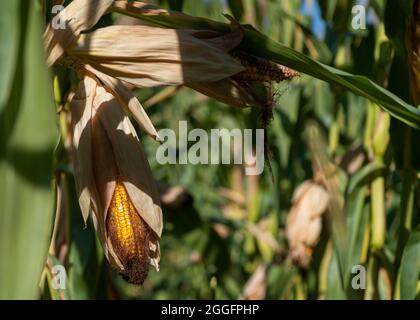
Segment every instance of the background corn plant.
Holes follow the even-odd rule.
[[[274,184],[267,169],[261,177],[244,176],[241,166],[159,165],[155,159],[157,144],[147,137],[142,138],[155,177],[162,191],[165,220],[160,273],[152,272],[142,288],[129,285],[108,268],[91,223],[85,229],[77,202],[68,147],[66,94],[75,82],[74,74],[56,67],[50,81],[42,46],[43,21],[51,19],[51,6],[61,1],[0,1],[0,133],[0,298],[88,299],[101,298],[181,298],[358,299],[413,299],[419,296],[420,246],[419,139],[420,113],[410,95],[406,40],[406,21],[410,15],[413,1],[370,0],[362,2],[368,11],[367,30],[351,29],[351,9],[358,1],[344,0],[281,1],[257,0],[169,1],[149,2],[224,23],[223,13],[230,13],[243,23],[253,25],[261,34],[248,27],[243,45],[256,54],[275,60],[304,73],[300,79],[277,87],[278,97],[268,135],[272,156]],[[258,112],[251,109],[239,110],[206,98],[186,88],[169,87],[136,91],[156,127],[178,130],[178,120],[187,120],[189,128],[260,128]],[[290,264],[285,231],[286,219],[292,205],[293,193],[302,182],[314,178],[313,166],[316,159],[322,159],[321,170],[334,163],[335,188],[329,190],[335,207],[331,205],[323,220],[322,232],[307,269]],[[114,12],[102,18],[98,27],[116,23],[143,23],[176,28],[203,28],[210,22],[198,19],[191,21],[173,20],[169,17],[127,17]],[[367,268],[366,288],[362,290],[352,289],[352,268],[355,264]],[[53,266],[57,264],[65,265],[67,272],[66,290],[53,289]],[[225,24],[211,22],[213,28],[227,29]],[[318,25],[324,23],[324,31]]]

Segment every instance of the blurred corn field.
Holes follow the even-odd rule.
[[[154,129],[170,128],[177,132],[179,121],[187,121],[190,129],[237,128],[265,128],[261,108],[239,108],[223,103],[197,83],[177,83],[159,78],[163,85],[146,85],[141,77],[129,81],[124,70],[112,78],[122,80],[142,105],[147,115],[133,113],[131,102],[126,102],[155,180],[163,212],[163,231],[160,241],[160,271],[150,271],[142,286],[127,283],[107,261],[115,258],[114,252],[103,249],[100,221],[95,220],[79,203],[77,186],[84,177],[74,177],[78,164],[71,151],[75,132],[73,96],[78,97],[79,76],[74,61],[53,65],[66,48],[55,47],[45,54],[42,35],[54,18],[53,5],[69,5],[72,1],[44,0],[0,1],[0,299],[51,299],[420,299],[420,79],[420,5],[418,0],[395,1],[391,0],[170,0],[152,1],[140,10],[127,10],[137,2],[115,1],[101,13],[92,5],[102,1],[86,1],[87,14],[93,22],[84,29],[70,29],[76,40],[64,55],[87,59],[94,68],[90,69],[106,88],[112,81],[106,74],[113,66],[95,60],[103,28],[116,25],[134,29],[139,26],[180,30],[209,30],[214,33],[233,35],[240,27],[222,15],[227,13],[242,25],[243,39],[236,45],[242,51],[283,65],[300,73],[298,77],[272,85],[272,118],[265,131],[270,157],[261,176],[248,176],[242,165],[160,165],[155,158],[159,143],[145,134],[154,135]],[[162,227],[159,209],[150,215],[141,215],[140,221],[159,238]],[[366,28],[357,30],[352,27],[356,4],[366,9]],[[56,289],[57,266],[65,266],[65,288]],[[157,7],[187,14],[161,14]],[[140,43],[145,34],[137,33],[131,44]],[[209,69],[219,57],[209,55]],[[234,74],[234,67],[227,66],[222,72]],[[117,90],[109,97],[127,97]],[[146,159],[139,166],[149,173]],[[127,267],[122,258],[119,268]],[[125,40],[121,32],[121,47]]]

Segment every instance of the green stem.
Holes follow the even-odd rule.
[[[305,300],[307,299],[305,287],[302,277],[299,274],[296,278],[295,291],[295,299],[298,300]]]
[[[54,75],[53,81],[53,85],[54,99],[57,109],[62,103],[62,93],[60,87],[60,83],[57,75]]]
[[[401,173],[402,179],[402,191],[400,207],[400,219],[399,234],[397,246],[394,263],[395,271],[395,275],[398,276],[399,272],[398,272],[400,265],[403,251],[410,234],[413,228],[412,224],[414,209],[415,185],[413,177],[412,158],[412,130],[408,127],[405,133],[404,159],[403,168]],[[399,288],[398,281],[394,281],[394,296],[399,298]]]
[[[365,295],[365,300],[375,300],[379,298],[378,289],[379,265],[378,257],[373,253],[372,253],[369,260],[368,266],[367,283]]]
[[[330,127],[329,136],[329,149],[331,153],[332,156],[336,153],[338,145],[339,145],[340,131],[340,127],[341,107],[339,103],[337,102],[338,98],[339,97],[335,97],[336,101],[334,108],[334,118],[333,122]]]
[[[331,152],[331,154],[335,154],[335,152],[336,152],[339,140],[340,127],[339,125],[337,117],[332,124],[329,132],[329,148]]]
[[[385,206],[385,181],[383,176],[378,176],[371,184],[371,203],[372,207],[371,226],[371,235],[372,233],[371,245],[372,249],[376,250],[380,250],[383,246],[385,241],[386,225]],[[379,164],[383,164],[383,159],[378,157],[374,160]]]

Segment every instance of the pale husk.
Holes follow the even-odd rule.
[[[145,154],[139,142],[136,132],[127,116],[120,109],[118,103],[111,95],[100,88],[100,93],[104,96],[106,100],[100,104],[95,104],[95,107],[100,108],[101,112],[98,111],[102,125],[106,128],[107,136],[112,146],[114,158],[121,178],[134,205],[137,211],[140,215],[157,235],[160,236],[162,232],[162,214],[159,197],[156,186],[153,179],[152,173]]]
[[[94,74],[117,99],[128,109],[145,132],[156,139],[157,133],[146,113],[139,102],[125,86],[126,83],[140,88],[169,85],[185,85],[212,98],[233,106],[242,107],[257,106],[261,105],[261,101],[257,101],[242,85],[235,81],[231,77],[245,70],[241,63],[229,54],[239,46],[244,36],[244,31],[240,24],[232,18],[227,16],[231,23],[231,32],[221,33],[211,30],[169,29],[138,25],[134,26],[113,26],[102,28],[90,33],[81,35],[77,31],[63,47],[67,56],[62,60],[65,65]],[[114,9],[140,12],[144,14],[178,14],[159,9],[152,9],[144,3],[127,3],[123,1],[116,1],[113,5]],[[58,55],[54,54],[54,62],[61,57],[64,51],[60,50]],[[74,8],[69,6],[63,12],[73,14]],[[46,40],[52,35],[57,36],[50,29],[46,34]],[[98,19],[95,14],[95,19],[90,19],[89,24]],[[105,4],[101,1],[101,5],[105,8]],[[179,14],[185,19],[185,15]]]
[[[145,132],[153,138],[158,140],[158,134],[153,124],[141,104],[138,100],[128,88],[119,80],[99,71],[95,69],[89,65],[84,65],[84,69],[94,75],[105,85],[107,90],[115,96],[118,100],[133,116],[136,121]]]
[[[69,46],[70,47],[77,39],[82,31],[92,28],[99,20],[106,11],[110,8],[114,1],[112,0],[74,0],[62,11],[57,14],[56,19],[63,21],[66,21],[66,27],[63,29],[55,29],[49,24],[44,34],[44,41],[47,52],[47,62],[48,66],[52,66],[57,60],[61,58]]]
[[[322,226],[322,215],[327,209],[329,198],[327,191],[321,186],[311,181],[306,181],[297,188],[293,197],[293,204],[288,216],[286,226],[286,234],[289,244],[289,255],[293,261],[302,267],[307,267],[311,259],[312,250],[318,242]]]
[[[83,61],[87,61],[91,66],[100,71],[139,87],[149,87],[167,85],[178,85],[199,82],[215,82],[241,72],[245,69],[232,57],[215,46],[195,37],[188,31],[158,28],[146,26],[109,26],[81,36],[74,47],[69,50],[69,54]]]
[[[190,84],[187,86],[207,96],[229,105],[232,106],[242,108],[253,106],[258,106],[261,102],[256,101],[254,97],[243,87],[234,80],[228,78],[213,82],[198,82]]]
[[[90,207],[94,213],[94,222],[109,261],[121,269],[122,265],[114,251],[106,231],[106,221],[108,210],[115,188],[117,178],[121,179],[134,206],[139,214],[155,233],[150,239],[150,263],[158,269],[159,265],[159,238],[162,232],[162,214],[157,191],[147,159],[142,149],[135,131],[128,118],[121,109],[117,100],[94,80],[89,77],[85,77],[81,84],[72,104],[72,116],[74,123],[74,151],[75,175],[80,204],[85,221],[88,216]]]
[[[232,32],[225,34],[221,34],[211,31],[179,30],[156,28],[145,26],[115,26],[99,29],[92,33],[86,35],[82,35],[75,45],[66,52],[69,56],[64,59],[64,63],[74,67],[81,73],[89,73],[96,76],[115,97],[128,109],[145,132],[156,139],[157,132],[140,103],[127,88],[124,83],[133,85],[137,87],[145,87],[167,85],[188,85],[192,88],[211,97],[228,104],[241,107],[255,105],[256,102],[250,94],[229,77],[244,70],[240,63],[226,52],[238,46],[243,39],[243,31],[239,24],[232,20]]]
[[[113,250],[108,245],[105,223],[103,223],[105,206],[101,203],[93,168],[93,152],[92,148],[93,144],[92,121],[96,112],[93,107],[93,103],[96,96],[97,84],[92,78],[86,77],[79,83],[78,89],[71,102],[71,113],[73,132],[73,140],[72,153],[73,157],[74,173],[79,202],[85,224],[87,222],[91,208],[94,213],[92,217],[95,228],[103,245],[105,254],[108,260],[113,265],[122,268],[122,265]]]
[[[86,223],[92,204],[96,212],[98,210],[98,202],[96,199],[96,186],[94,182],[92,167],[92,146],[90,142],[92,138],[91,120],[94,115],[93,102],[95,95],[97,84],[89,78],[85,78],[79,85],[78,89],[71,102],[71,113],[73,133],[73,153],[74,174],[76,181],[76,186],[79,196],[79,203],[85,223]]]
[[[58,60],[65,51],[66,57],[61,60],[63,64],[76,69],[89,69],[122,104],[128,108],[141,127],[156,140],[157,132],[138,100],[130,92],[124,84],[129,84],[140,88],[170,85],[184,85],[219,101],[236,107],[264,106],[269,102],[267,97],[260,97],[249,89],[250,83],[245,85],[231,78],[245,70],[244,66],[229,54],[238,48],[244,37],[244,31],[241,25],[229,16],[225,16],[231,21],[231,32],[223,33],[212,30],[172,29],[138,25],[116,25],[98,29],[91,33],[80,35],[80,31],[92,26],[111,5],[113,10],[122,11],[127,14],[162,15],[180,16],[184,22],[194,18],[184,14],[156,8],[141,2],[130,3],[126,1],[101,1],[97,0],[93,2],[100,10],[83,20],[83,12],[87,12],[89,8],[85,6],[79,1],[75,1],[80,11],[77,16],[75,12],[76,4],[69,5],[61,14],[75,16],[75,22],[69,35],[54,31],[49,26],[45,35],[50,65]],[[297,75],[294,71],[279,65],[288,80]]]

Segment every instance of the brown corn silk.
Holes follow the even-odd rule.
[[[299,75],[297,72],[284,66],[275,63],[268,60],[251,55],[241,51],[234,51],[231,56],[235,57],[245,68],[245,70],[235,75],[234,78],[240,80],[247,81],[268,82],[266,83],[276,82],[278,83],[282,81],[291,79]]]

